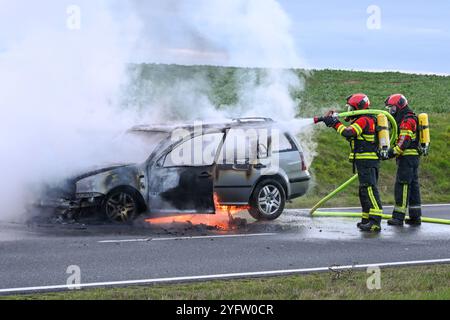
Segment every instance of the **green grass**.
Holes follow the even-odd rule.
[[[346,271],[339,273],[332,272],[284,277],[245,280],[213,281],[201,283],[168,285],[149,286],[107,289],[98,289],[31,295],[7,297],[3,299],[50,300],[95,300],[99,299],[112,300],[229,300],[241,299],[246,300],[272,300],[285,299],[289,300],[340,299],[375,299],[419,299],[441,299],[446,300],[450,299],[450,265],[429,266],[385,269],[381,269],[381,290],[367,290],[367,280],[370,275],[362,271]]]
[[[320,114],[331,108],[343,110],[346,97],[353,93],[360,92],[367,93],[370,97],[374,108],[382,109],[387,95],[401,92],[407,96],[413,109],[418,113],[425,112],[430,113],[432,144],[431,155],[423,160],[421,171],[421,183],[424,203],[450,202],[450,141],[450,115],[448,111],[450,104],[450,77],[427,75],[417,75],[397,73],[376,73],[332,70],[312,71],[296,70],[297,74],[305,81],[304,90],[295,87],[292,91],[293,98],[298,102],[298,116],[305,118]],[[166,89],[178,81],[190,83],[196,79],[201,79],[206,84],[200,88],[193,88],[197,93],[206,94],[212,103],[219,109],[237,103],[241,84],[252,80],[256,85],[264,75],[264,70],[214,67],[206,66],[142,65],[130,67],[138,74],[130,92],[134,101],[129,101],[144,108],[148,101],[150,88],[153,93],[164,93]],[[315,185],[307,196],[297,200],[289,207],[310,207],[353,175],[352,168],[348,160],[349,147],[347,142],[332,130],[325,128],[321,129],[315,130],[313,140],[318,142],[317,155],[311,167]],[[395,161],[384,162],[381,170],[380,189],[382,200],[385,204],[393,204],[393,188],[396,168]],[[359,205],[356,185],[327,204],[333,206],[341,205],[348,206]]]
[[[307,114],[322,107],[326,107],[336,105],[342,105],[346,97],[353,93],[362,92],[368,94],[372,102],[373,107],[378,108],[383,108],[386,97],[394,93],[403,93],[408,99],[412,107],[416,110],[421,112],[436,113],[447,113],[450,102],[450,96],[447,91],[450,87],[450,77],[430,75],[415,75],[389,72],[383,73],[362,72],[354,71],[324,70],[322,71],[314,71],[311,77],[307,78],[305,91],[296,93],[297,97],[301,99],[302,103],[301,111]],[[299,74],[303,76],[303,71],[298,71]]]

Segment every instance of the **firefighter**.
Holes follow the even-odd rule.
[[[399,129],[399,137],[396,146],[388,151],[388,159],[397,158],[397,173],[395,185],[395,205],[392,218],[387,223],[392,226],[403,226],[404,222],[409,225],[417,226],[421,224],[421,198],[419,182],[419,164],[420,160],[419,153],[418,118],[409,106],[407,98],[401,94],[395,94],[388,97],[385,103],[389,111],[395,118]],[[405,221],[405,217],[408,210],[410,218]]]
[[[377,232],[381,231],[382,212],[382,207],[377,186],[378,182],[380,160],[377,152],[378,148],[376,142],[376,119],[370,115],[364,115],[345,119],[352,124],[348,127],[341,123],[338,118],[333,116],[331,111],[323,118],[326,125],[335,129],[341,135],[349,140],[351,147],[351,153],[349,159],[353,164],[354,170],[357,169],[359,180],[359,196],[363,212],[363,217],[361,222],[357,226],[363,231]],[[347,98],[347,106],[349,111],[366,110],[370,108],[370,101],[367,95],[363,94],[355,94]]]

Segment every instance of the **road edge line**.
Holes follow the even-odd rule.
[[[450,263],[450,258],[446,259],[437,259],[412,261],[394,262],[367,264],[324,267],[313,268],[295,269],[267,271],[256,272],[236,273],[209,275],[180,277],[162,278],[139,280],[103,282],[74,285],[60,285],[46,286],[0,289],[0,294],[17,293],[38,292],[59,290],[63,291],[68,290],[94,288],[104,288],[118,286],[147,285],[151,284],[193,282],[197,281],[216,280],[234,279],[255,278],[270,276],[277,276],[301,274],[330,271],[366,269],[370,267],[389,267],[445,264]]]

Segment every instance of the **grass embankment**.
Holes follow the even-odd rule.
[[[386,269],[381,269],[381,290],[368,290],[367,281],[370,275],[363,271],[344,271],[340,273],[330,272],[325,273],[273,278],[244,280],[215,281],[191,284],[165,285],[108,289],[97,289],[33,295],[8,297],[6,299],[51,300],[94,300],[98,299],[113,300],[235,300],[262,300],[285,299],[289,300],[322,299],[381,299],[419,299],[450,299],[450,265],[444,265]]]

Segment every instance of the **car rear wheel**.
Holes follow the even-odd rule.
[[[141,211],[141,203],[136,191],[129,189],[117,189],[106,196],[103,202],[102,210],[108,220],[115,223],[127,223],[133,221]]]
[[[283,212],[285,207],[286,199],[286,194],[284,189],[278,181],[274,180],[265,180],[259,184],[255,189],[252,196],[250,203],[250,207],[249,212],[252,217],[258,220],[274,220],[278,218]]]

